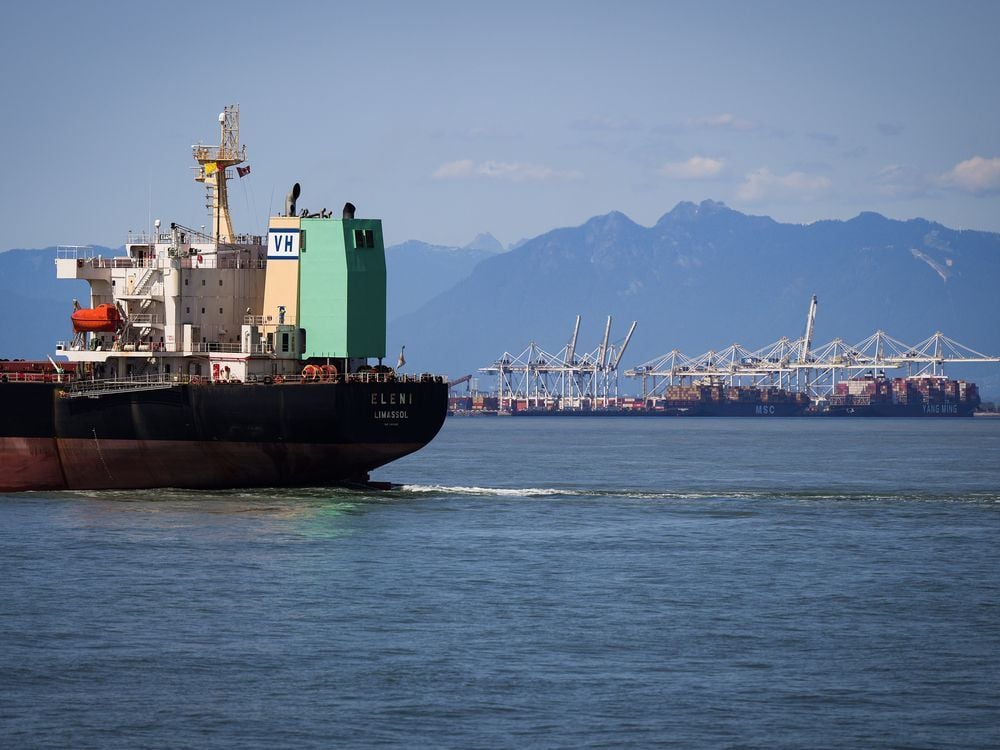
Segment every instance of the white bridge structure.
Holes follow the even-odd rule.
[[[616,342],[610,340],[612,317],[608,316],[603,338],[600,344],[590,352],[578,353],[577,346],[581,318],[578,314],[570,341],[556,353],[550,353],[533,342],[517,355],[506,352],[491,365],[478,371],[496,377],[500,409],[509,409],[514,401],[525,400],[534,408],[550,408],[573,409],[607,406],[616,402],[619,388],[618,368],[637,324],[634,320],[623,340]]]
[[[808,313],[805,336],[792,340],[784,338],[757,350],[749,350],[737,343],[718,351],[713,350],[691,358],[676,349],[626,371],[625,376],[641,380],[643,397],[647,398],[659,396],[671,385],[706,383],[781,389],[805,392],[812,398],[821,399],[833,393],[837,383],[867,375],[889,375],[893,377],[944,377],[944,365],[955,363],[999,363],[1000,358],[980,353],[938,332],[917,344],[907,344],[880,330],[858,343],[851,345],[839,338],[813,349],[812,339],[817,303],[814,295]]]

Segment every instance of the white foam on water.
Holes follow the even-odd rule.
[[[562,495],[575,495],[582,494],[576,491],[548,488],[496,488],[469,486],[420,485],[404,484],[399,488],[403,491],[417,493],[432,493],[508,497],[528,497]]]
[[[691,501],[706,500],[830,502],[846,501],[853,502],[890,503],[931,501],[949,501],[993,504],[1000,502],[1000,497],[995,493],[940,494],[936,493],[877,493],[850,491],[839,492],[826,490],[804,491],[780,491],[769,489],[736,491],[730,490],[679,490],[675,491],[635,490],[604,488],[544,488],[540,487],[512,488],[465,486],[404,484],[393,488],[408,493],[522,498],[543,497],[576,497],[620,499],[647,501]]]

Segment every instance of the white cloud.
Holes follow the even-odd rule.
[[[798,171],[783,175],[777,175],[764,167],[746,175],[743,183],[738,186],[736,193],[737,200],[747,203],[756,203],[773,199],[810,200],[828,191],[831,184],[828,178],[818,175],[811,175]]]
[[[467,177],[474,174],[475,164],[472,160],[466,159],[449,162],[443,164],[432,174],[432,178],[437,179],[453,179]]]
[[[676,179],[689,180],[708,179],[716,177],[721,174],[725,166],[724,161],[707,157],[695,156],[685,161],[665,164],[658,170],[659,174]]]
[[[941,182],[945,185],[976,194],[988,193],[1000,191],[1000,157],[988,158],[975,156],[958,164],[941,177]]]
[[[693,125],[708,128],[745,131],[753,129],[755,126],[754,122],[737,117],[730,113],[724,113],[720,114],[705,116],[694,120]]]
[[[515,182],[541,182],[575,180],[584,176],[577,170],[557,170],[550,167],[520,162],[506,162],[490,160],[477,164],[471,160],[458,160],[441,165],[431,176],[435,179],[464,179],[477,176],[482,178]]]

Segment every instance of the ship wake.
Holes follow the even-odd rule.
[[[572,487],[527,487],[523,488],[408,484],[393,485],[393,490],[399,493],[417,495],[512,498],[517,499],[548,498],[567,498],[648,501],[771,501],[883,503],[948,501],[978,504],[1000,504],[1000,493],[976,491],[964,492],[940,492],[920,490],[884,493],[846,489],[813,489],[791,490],[784,489],[722,490],[694,489],[662,490],[648,490]]]

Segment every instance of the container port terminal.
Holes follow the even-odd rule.
[[[676,349],[620,372],[620,366],[638,323],[633,321],[622,339],[612,341],[612,317],[608,317],[601,342],[591,351],[578,350],[580,319],[577,315],[568,343],[553,354],[532,342],[518,354],[506,352],[478,372],[496,384],[490,393],[480,393],[477,379],[468,375],[453,381],[450,405],[453,414],[637,416],[971,416],[981,404],[976,383],[950,379],[944,372],[949,365],[1000,363],[1000,357],[985,355],[938,332],[915,344],[908,344],[880,330],[854,345],[839,337],[821,346],[812,345],[818,302],[814,295],[810,302],[803,336],[793,339],[785,337],[753,351],[737,343],[692,357]],[[632,381],[633,388],[621,387],[620,375]]]

